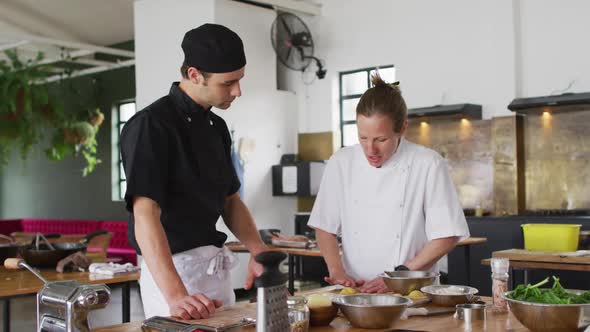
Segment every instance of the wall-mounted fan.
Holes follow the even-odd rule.
[[[316,74],[319,79],[323,79],[326,75],[326,71],[323,67],[321,60],[313,56],[314,48],[313,40],[310,32],[305,23],[298,17],[290,13],[282,13],[277,16],[272,25],[271,32],[271,39],[273,47],[280,61],[288,68],[299,71],[304,71],[310,64],[312,60],[315,60],[318,68]]]

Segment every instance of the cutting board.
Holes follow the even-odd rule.
[[[590,265],[590,251],[564,252],[553,252],[531,251],[520,249],[507,249],[509,250],[496,251],[492,253],[492,258],[507,258],[516,261],[529,261],[538,262],[555,263],[578,264],[586,264]]]
[[[196,323],[218,328],[238,323],[244,318],[256,318],[256,303],[248,303],[248,304],[236,306],[222,307],[224,309],[216,311],[214,317],[207,319],[194,320],[190,320],[186,321],[182,320],[182,322],[191,324]]]

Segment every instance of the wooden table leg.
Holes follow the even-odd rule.
[[[4,302],[3,314],[4,316],[3,327],[3,331],[6,332],[10,332],[10,299],[5,299]]]
[[[122,286],[122,322],[125,323],[130,322],[130,282],[124,282]]]
[[[295,271],[294,258],[292,254],[288,254],[288,290],[291,295],[293,295],[295,291],[294,283],[295,275],[294,277]]]
[[[470,266],[470,245],[465,245],[464,248],[465,258],[466,276],[466,280],[467,286],[471,286],[471,278],[470,271],[471,273]]]

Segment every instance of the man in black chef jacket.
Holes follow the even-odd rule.
[[[226,225],[247,248],[253,256],[266,249],[259,236],[251,215],[238,194],[240,183],[231,162],[230,152],[231,140],[227,126],[223,119],[211,112],[211,108],[228,109],[235,98],[241,96],[240,81],[244,76],[246,62],[242,40],[236,33],[221,25],[205,24],[186,33],[182,42],[185,59],[181,68],[182,80],[172,84],[169,93],[133,116],[126,124],[121,135],[121,150],[127,182],[126,207],[130,213],[128,239],[142,257],[141,294],[146,317],[157,315],[171,315],[187,319],[209,318],[219,306],[233,304],[235,299],[228,270],[237,262],[232,253],[223,245],[228,235],[216,230],[216,222],[221,215]],[[261,273],[261,267],[250,258],[245,289],[251,288],[253,278]]]

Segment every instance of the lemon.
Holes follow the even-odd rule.
[[[411,299],[420,299],[426,296],[425,295],[425,294],[420,291],[416,290],[415,290],[411,292],[406,296],[409,297]]]
[[[307,304],[310,309],[322,307],[328,307],[332,306],[331,298],[328,296],[321,294],[312,294],[308,296],[307,297]]]
[[[350,295],[358,293],[358,290],[355,289],[350,287],[346,287],[342,289],[339,294],[342,295]]]

